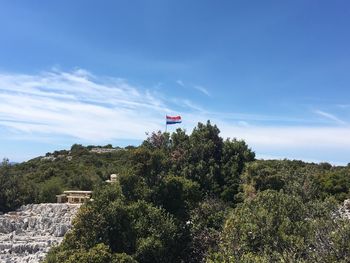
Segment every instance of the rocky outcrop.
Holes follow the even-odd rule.
[[[340,209],[340,213],[342,217],[350,220],[350,199],[346,199]]]
[[[115,148],[109,148],[93,147],[95,148],[91,148],[90,151],[91,152],[100,154],[105,153],[109,153],[119,151],[123,149]]]
[[[43,259],[50,248],[51,247],[60,243],[66,233],[71,227],[71,221],[80,206],[79,204],[53,204],[32,204],[23,206],[15,212],[10,212],[0,216],[0,263],[11,263],[30,263],[39,262]]]

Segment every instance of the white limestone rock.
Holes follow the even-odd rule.
[[[58,204],[49,203],[45,204],[31,204],[23,206],[16,211],[0,215],[0,262],[11,263],[34,263],[39,262],[45,258],[45,256],[51,247],[58,244],[62,241],[64,236],[71,227],[71,223],[80,206],[79,204]]]
[[[345,218],[346,218],[350,220],[350,199],[346,199],[340,209],[340,213],[344,219]]]

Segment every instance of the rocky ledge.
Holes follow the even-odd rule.
[[[72,219],[78,210],[80,206],[79,204],[54,204],[48,203],[46,204],[32,204],[23,206],[14,212],[10,212],[6,214],[0,215],[0,262],[9,263],[29,263],[39,262],[44,258],[51,246],[59,244],[62,240],[65,234],[71,227],[71,223]]]

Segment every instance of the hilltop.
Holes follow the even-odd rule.
[[[46,262],[251,262],[317,262],[320,258],[321,262],[348,261],[350,257],[350,236],[349,219],[342,216],[339,209],[345,199],[349,198],[350,180],[350,166],[333,166],[327,163],[308,163],[296,160],[256,160],[254,152],[243,140],[221,138],[219,128],[208,122],[200,124],[189,134],[180,129],[173,133],[154,132],[138,147],[87,146],[73,145],[70,150],[56,151],[20,164],[9,165],[4,162],[0,169],[0,211],[9,211],[28,203],[55,202],[55,195],[69,189],[94,190],[93,201],[83,205],[75,220],[73,229],[66,237],[60,246],[50,251]],[[112,174],[118,174],[117,182],[111,185],[104,182]]]

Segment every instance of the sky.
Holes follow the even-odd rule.
[[[33,1],[1,0],[0,15],[0,158],[6,157],[15,162],[25,161],[55,150],[70,148],[72,144],[125,146],[140,144],[148,132],[165,129],[165,115],[182,115],[182,124],[167,127],[170,132],[179,127],[190,133],[197,123],[209,120],[220,128],[222,137],[244,139],[260,159],[299,159],[312,162],[328,162],[345,166],[350,159],[350,1],[296,0],[290,1],[233,0],[211,1],[207,0],[93,1],[87,0]]]

